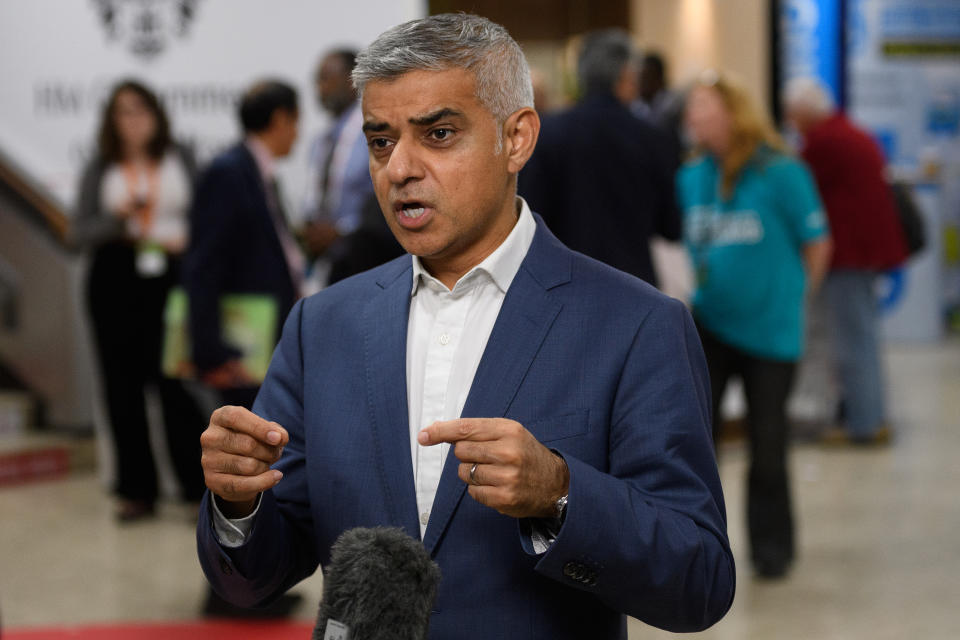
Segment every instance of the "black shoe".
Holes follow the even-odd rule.
[[[268,606],[255,608],[248,608],[240,607],[228,602],[215,593],[212,589],[208,589],[207,597],[202,612],[205,617],[243,619],[282,619],[290,617],[292,613],[302,602],[304,596],[294,593],[288,593],[283,595]]]
[[[791,565],[788,560],[764,559],[755,559],[753,564],[757,578],[768,580],[776,580],[783,579],[787,574]]]
[[[155,505],[152,501],[123,499],[119,503],[116,513],[116,517],[119,522],[125,524],[135,522],[155,516]]]

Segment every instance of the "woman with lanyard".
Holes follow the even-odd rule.
[[[757,575],[775,579],[786,575],[794,557],[794,530],[787,465],[788,430],[786,404],[803,347],[805,295],[819,286],[828,266],[831,249],[827,226],[815,185],[805,166],[786,152],[785,146],[742,87],[713,72],[705,72],[690,92],[684,120],[695,145],[694,155],[677,175],[678,200],[684,212],[685,241],[695,265],[696,283],[692,304],[710,370],[713,399],[714,437],[718,436],[721,400],[729,378],[736,375],[742,379],[746,398],[750,457],[747,504],[751,557]]]
[[[145,389],[155,383],[161,402],[169,453],[186,501],[199,501],[204,487],[199,460],[199,436],[205,421],[194,399],[188,394],[181,381],[164,377],[160,367],[163,336],[163,314],[168,292],[178,281],[179,255],[187,248],[187,211],[190,203],[193,159],[171,139],[168,120],[157,96],[141,83],[127,79],[114,87],[107,101],[100,128],[97,151],[83,173],[72,231],[75,244],[94,250],[88,278],[88,299],[114,446],[116,491],[120,499],[117,516],[122,523],[153,515],[158,493],[157,472],[149,441]]]

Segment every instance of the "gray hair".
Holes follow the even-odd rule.
[[[626,30],[614,28],[593,32],[585,36],[580,51],[577,68],[580,87],[585,94],[604,93],[611,93],[619,79],[623,68],[628,64],[637,64],[637,54],[632,40]]]
[[[816,116],[828,116],[835,110],[835,104],[825,85],[816,78],[808,77],[797,77],[788,82],[783,91],[783,103],[789,109],[799,109],[804,110]]]
[[[528,64],[520,47],[502,26],[482,17],[463,13],[447,13],[411,21],[396,26],[386,31],[358,55],[352,75],[353,82],[360,97],[368,81],[393,79],[409,72],[420,70],[438,71],[461,68],[471,71],[476,79],[476,96],[501,124],[513,113],[522,108],[534,106],[533,89]]]

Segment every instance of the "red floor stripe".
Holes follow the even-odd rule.
[[[309,640],[313,625],[302,623],[254,621],[212,621],[206,622],[171,624],[139,624],[63,627],[40,629],[25,629],[3,630],[0,635],[5,640],[210,640]]]
[[[21,451],[5,453],[0,453],[0,486],[23,484],[34,481],[63,477],[70,471],[70,458],[69,451],[64,447],[48,447],[39,450]]]

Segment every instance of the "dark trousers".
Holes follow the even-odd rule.
[[[794,526],[786,458],[789,432],[785,406],[795,377],[796,362],[758,358],[723,342],[700,327],[700,333],[709,369],[713,402],[713,426],[715,443],[718,439],[721,422],[720,406],[727,383],[732,376],[739,376],[742,380],[746,398],[750,461],[748,480],[747,518],[752,560],[757,563],[787,564],[794,558]]]
[[[150,445],[145,400],[145,388],[155,383],[161,401],[166,438],[172,464],[181,485],[184,500],[199,500],[205,490],[200,461],[199,437],[207,422],[197,403],[185,388],[182,381],[163,377],[160,364],[163,339],[163,313],[168,291],[177,281],[177,264],[171,263],[165,275],[153,278],[139,276],[135,267],[136,249],[126,244],[115,243],[101,246],[94,255],[88,283],[88,297],[113,438],[117,472],[116,493],[123,498],[154,502],[158,493],[157,472]]]

